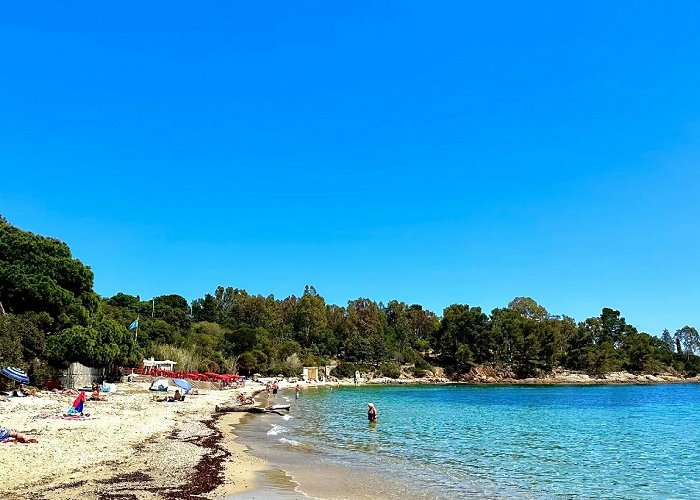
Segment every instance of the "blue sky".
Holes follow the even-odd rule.
[[[6,5],[0,18],[3,76],[0,81],[0,212],[18,227],[62,239],[95,271],[95,291],[106,296],[122,291],[147,297],[171,292],[194,299],[222,284],[283,298],[312,283],[329,302],[342,304],[358,296],[420,303],[439,313],[452,302],[498,308],[517,296],[532,296],[552,313],[583,319],[607,306],[620,309],[629,322],[651,333],[700,323],[699,203],[700,181],[700,5],[695,2],[591,2],[564,6],[559,2],[323,2],[122,2],[111,5],[80,2]]]

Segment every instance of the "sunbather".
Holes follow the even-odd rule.
[[[167,396],[158,398],[157,396],[153,396],[152,401],[161,402],[183,402],[185,398],[179,391],[177,389],[174,396]]]
[[[37,440],[33,438],[28,438],[22,434],[13,429],[9,429],[5,427],[0,427],[0,442],[9,442],[13,441],[21,443],[37,443]]]
[[[104,396],[101,396],[100,393],[101,388],[99,384],[93,383],[92,388],[93,386],[93,391],[89,399],[91,401],[106,401],[108,397]]]
[[[20,384],[20,385],[18,389],[14,391],[14,396],[17,397],[25,397],[29,396],[40,397],[36,389],[32,388],[27,388],[24,384]]]
[[[76,396],[79,395],[79,391],[75,389],[53,389],[52,393],[53,392],[57,394],[66,395],[72,395]]]

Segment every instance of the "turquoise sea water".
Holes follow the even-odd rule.
[[[273,416],[253,419],[236,431],[255,453],[287,470],[299,481],[301,491],[317,471],[347,472],[347,477],[386,477],[368,489],[382,497],[406,496],[395,488],[396,483],[430,498],[488,497],[495,498],[700,498],[700,384],[641,386],[372,386],[306,390],[296,402],[291,394],[283,394],[292,406],[289,419]],[[366,422],[366,403],[373,402],[379,410],[379,424],[371,425]]]

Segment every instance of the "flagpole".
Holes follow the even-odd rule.
[[[136,340],[138,339],[138,335],[139,319],[139,315],[137,315],[137,320],[136,329],[135,338]]]

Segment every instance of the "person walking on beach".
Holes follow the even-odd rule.
[[[300,391],[300,386],[297,382],[295,389],[295,399],[297,400],[299,399]]]
[[[368,403],[368,407],[367,416],[369,422],[374,423],[378,422],[378,412],[376,408],[373,403]]]
[[[278,381],[275,381],[272,386],[272,397],[275,398],[278,392],[279,386],[277,382]]]

